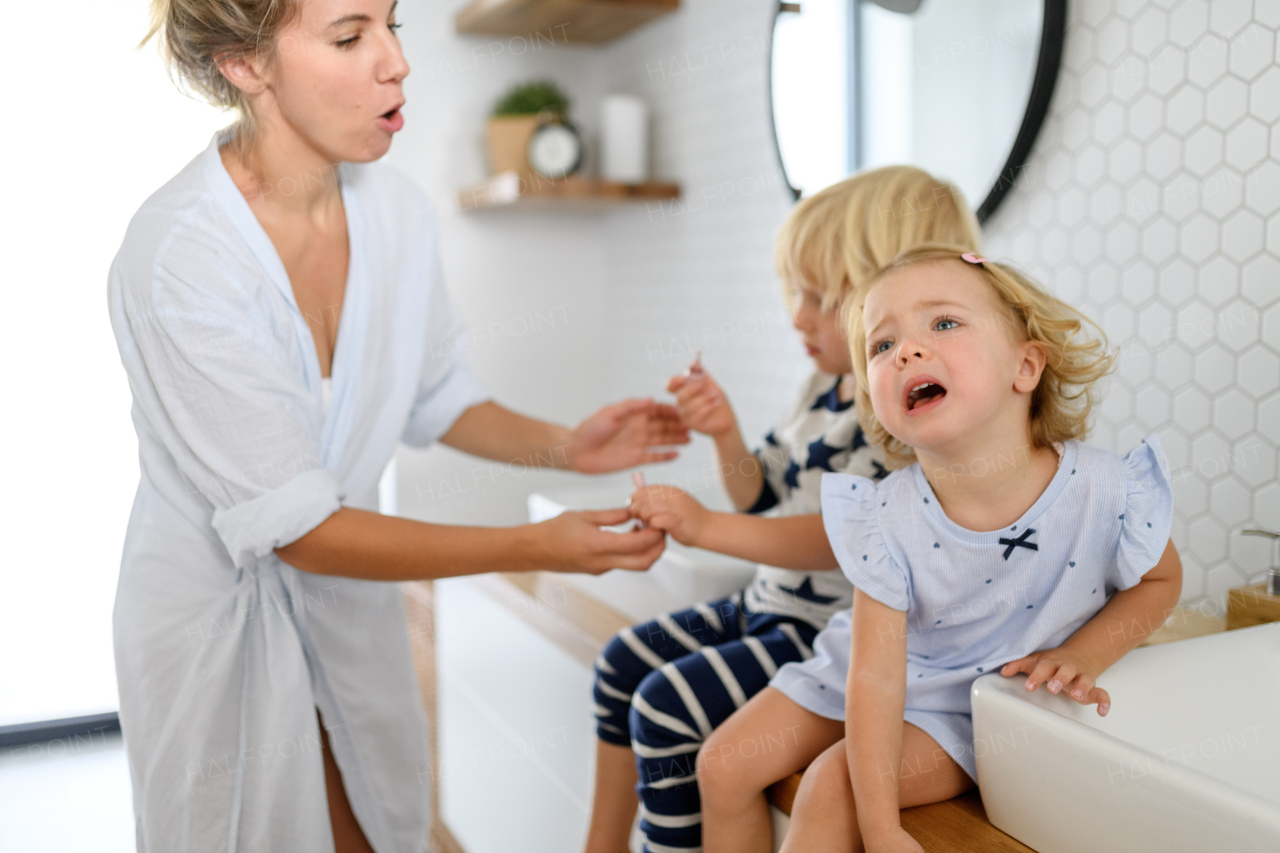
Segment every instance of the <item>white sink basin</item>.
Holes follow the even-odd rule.
[[[1041,688],[1029,695],[1023,686],[1025,676],[986,675],[974,683],[971,696],[980,791],[991,823],[1040,853],[1095,853],[1100,850],[1121,850],[1127,853],[1203,853],[1207,851],[1274,853],[1280,850],[1280,624],[1271,624],[1134,650],[1103,675],[1100,682],[1114,701],[1107,718]]]

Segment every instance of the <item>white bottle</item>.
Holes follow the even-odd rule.
[[[645,182],[648,177],[648,108],[643,99],[632,95],[612,94],[604,97],[602,101],[601,144],[601,176],[604,180],[617,183],[636,184]]]

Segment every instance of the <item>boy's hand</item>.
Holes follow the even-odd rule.
[[[723,392],[715,381],[702,369],[690,375],[671,376],[666,389],[676,397],[676,407],[684,421],[691,429],[713,437],[719,437],[737,429],[736,418]]]
[[[666,532],[682,544],[694,547],[711,513],[691,496],[674,486],[647,485],[634,492],[630,499],[629,506],[632,516],[640,519],[648,527]]]
[[[1025,683],[1027,691],[1033,691],[1042,683],[1047,682],[1048,691],[1056,694],[1065,691],[1070,698],[1083,705],[1098,704],[1098,715],[1104,716],[1108,713],[1111,701],[1108,692],[1095,685],[1095,677],[1091,673],[1093,668],[1077,653],[1065,646],[1036,652],[1023,658],[1005,664],[999,672],[1004,676],[1012,676],[1021,672],[1030,674]]]

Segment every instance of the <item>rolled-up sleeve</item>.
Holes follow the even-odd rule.
[[[252,306],[236,306],[232,300],[216,298],[158,266],[150,293],[126,306],[130,335],[121,350],[137,404],[187,482],[188,496],[212,504],[212,525],[237,567],[249,567],[276,548],[297,540],[339,509],[344,496],[336,477],[323,465],[320,443],[321,415],[316,397],[299,378],[297,338],[254,320]]]
[[[249,564],[282,546],[297,540],[316,527],[340,508],[341,489],[334,475],[327,468],[314,468],[299,475],[278,488],[249,500],[224,508],[215,509],[211,523],[238,567]]]
[[[445,434],[466,410],[492,397],[459,357],[438,381],[430,384],[425,382],[416,400],[402,438],[407,445],[422,447],[432,444]]]

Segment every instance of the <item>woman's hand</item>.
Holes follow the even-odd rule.
[[[679,454],[674,451],[653,452],[652,448],[689,443],[688,431],[674,406],[655,403],[652,399],[629,399],[603,408],[583,421],[570,432],[569,465],[579,473],[603,473],[676,458]]]
[[[720,438],[737,430],[736,418],[721,388],[703,369],[691,375],[679,375],[671,377],[666,389],[676,397],[676,406],[684,422],[691,429],[715,438]]]
[[[1097,668],[1088,663],[1079,653],[1065,647],[1059,647],[1037,652],[1004,665],[1000,671],[1002,676],[1012,676],[1021,672],[1030,674],[1025,683],[1027,691],[1033,691],[1042,683],[1047,682],[1048,691],[1055,694],[1065,691],[1070,698],[1082,705],[1098,704],[1097,712],[1102,717],[1108,713],[1111,701],[1108,692],[1095,685]]]
[[[640,519],[647,527],[668,533],[683,545],[696,546],[712,514],[690,495],[676,487],[659,485],[647,485],[633,492],[629,504],[632,516]]]
[[[535,547],[541,555],[545,570],[563,572],[582,572],[599,575],[613,568],[641,571],[646,570],[658,559],[665,547],[665,536],[661,531],[644,529],[621,533],[599,529],[603,526],[621,524],[630,520],[631,515],[627,509],[596,511],[568,511],[546,521],[528,526],[535,538]]]

